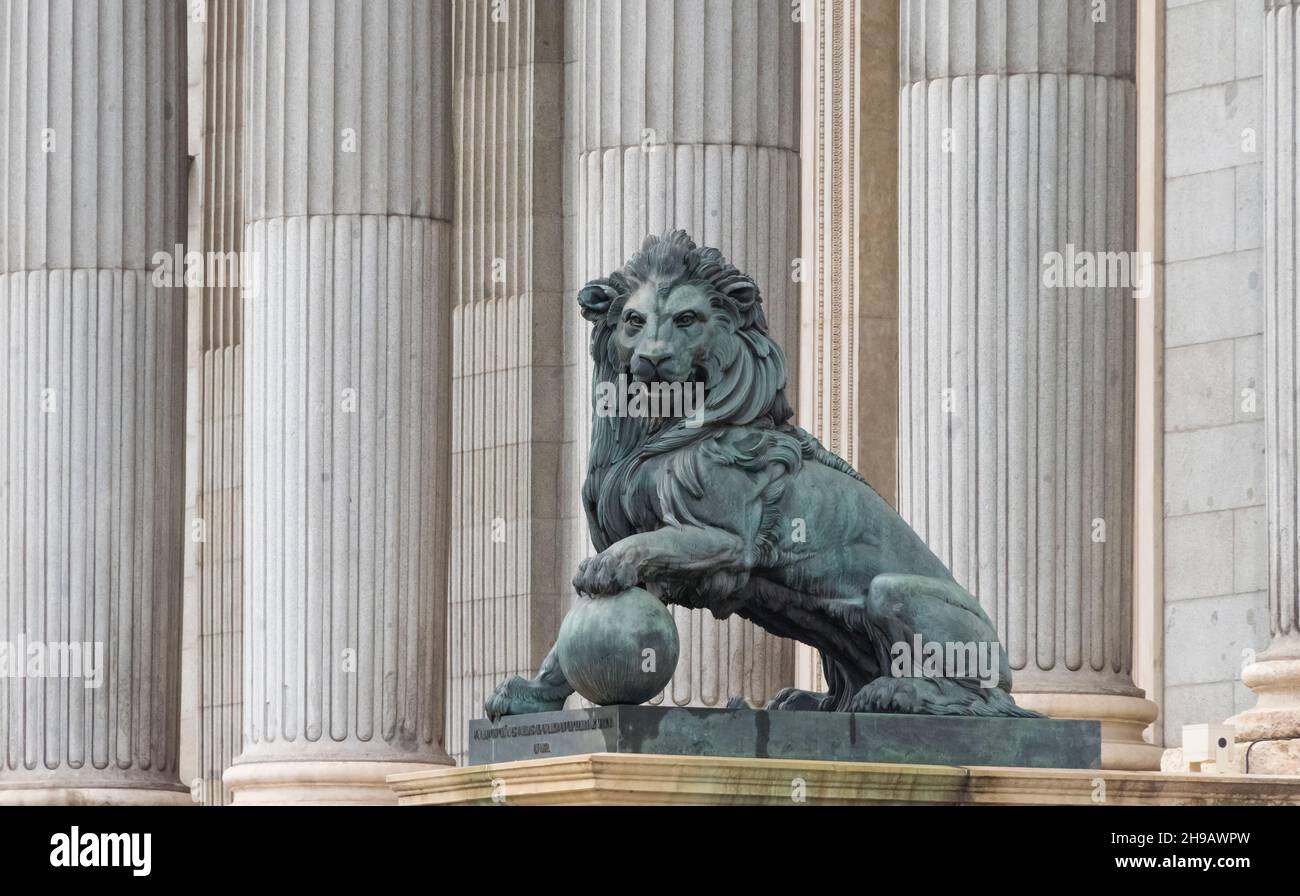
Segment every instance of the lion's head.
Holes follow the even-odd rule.
[[[726,260],[717,248],[700,248],[680,229],[663,237],[649,236],[621,270],[586,284],[578,294],[582,315],[594,325],[591,343],[593,361],[593,422],[588,474],[583,491],[593,540],[599,550],[626,534],[635,510],[624,505],[627,481],[642,460],[684,448],[710,436],[719,425],[755,425],[767,428],[783,427],[794,414],[785,396],[786,371],[784,354],[768,335],[758,286]],[[608,416],[597,413],[597,395],[603,386],[624,378],[650,386],[664,384],[704,385],[704,409],[686,418],[655,419],[633,416]]]
[[[621,270],[586,284],[578,295],[583,316],[594,324],[591,346],[598,381],[609,381],[621,374],[639,383],[703,383],[706,395],[704,424],[750,424],[764,419],[779,427],[793,415],[785,396],[786,374],[784,354],[769,336],[756,282],[736,269],[716,248],[700,248],[680,229],[663,237],[649,236]],[[651,421],[646,428],[652,435],[659,427]]]

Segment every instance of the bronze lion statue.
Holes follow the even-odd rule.
[[[682,231],[650,236],[622,269],[585,285],[578,296],[583,317],[594,325],[591,341],[595,386],[619,380],[644,384],[703,384],[704,407],[693,417],[594,414],[589,466],[582,494],[596,555],[583,562],[573,582],[577,590],[597,598],[641,585],[668,603],[709,610],[717,619],[737,614],[778,636],[796,639],[819,649],[829,693],[785,688],[766,708],[990,716],[1034,716],[1011,699],[1008,658],[986,613],[899,515],[845,462],[796,425],[786,395],[786,360],[780,347],[769,337],[758,286],[713,248],[700,248]],[[572,692],[553,649],[534,679],[515,677],[500,684],[484,705],[489,717],[558,710]],[[951,660],[972,657],[971,646],[989,651],[991,670],[954,669]]]

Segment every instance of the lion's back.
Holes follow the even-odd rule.
[[[809,459],[791,476],[782,495],[782,511],[786,521],[783,545],[793,557],[826,556],[836,563],[846,563],[860,576],[871,578],[880,573],[889,572],[948,577],[949,571],[897,512],[865,481],[819,461]]]

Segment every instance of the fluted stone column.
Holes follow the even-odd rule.
[[[1010,655],[1017,701],[1056,717],[1101,719],[1104,767],[1159,768],[1160,749],[1144,743],[1141,734],[1157,713],[1131,678],[1134,313],[1133,288],[1117,276],[1110,286],[1053,287],[1043,273],[1051,253],[1103,253],[1135,250],[1135,162],[1134,11],[1131,3],[904,0],[901,27],[900,511],[983,603]]]
[[[186,231],[184,3],[13,1],[0,8],[0,647],[6,653],[0,685],[0,803],[189,803],[178,777],[184,482],[185,297],[168,264],[158,268],[154,253],[183,254]]]
[[[454,333],[452,528],[449,592],[447,751],[462,760],[466,750],[469,720],[482,717],[484,700],[501,680],[535,673],[557,636],[565,596],[557,586],[556,543],[564,393],[557,373],[566,307],[574,298],[563,291],[562,184],[563,4],[552,0],[455,0],[454,97],[456,156],[453,310]]]
[[[1300,343],[1297,338],[1298,302],[1300,298],[1300,221],[1295,210],[1300,186],[1295,138],[1300,102],[1300,0],[1267,0],[1263,33],[1264,104],[1261,124],[1264,137],[1264,281],[1266,358],[1265,391],[1267,489],[1266,502],[1269,525],[1269,561],[1268,590],[1271,642],[1267,650],[1243,670],[1243,681],[1258,694],[1257,706],[1231,719],[1238,743],[1249,743],[1249,771],[1257,774],[1300,774],[1300,541],[1300,478],[1297,474],[1297,421],[1300,417]]]
[[[242,204],[243,187],[244,45],[246,36],[244,0],[207,0],[204,28],[205,53],[202,87],[202,155],[199,176],[199,230],[202,253],[214,253],[223,265],[198,293],[196,302],[199,320],[192,324],[197,370],[193,381],[197,444],[191,473],[195,481],[195,515],[204,538],[195,545],[198,604],[194,627],[197,631],[195,665],[198,700],[197,753],[199,782],[195,795],[206,805],[225,805],[231,797],[221,778],[242,748],[242,520],[242,410],[243,366],[241,286],[244,230]]]
[[[450,762],[443,748],[444,653],[449,494],[450,402],[450,5],[440,0],[250,0],[248,7],[244,243],[255,271],[253,292],[245,291],[244,368],[244,749],[226,776],[236,802],[391,802],[386,774]]]
[[[789,397],[797,396],[798,286],[791,273],[799,252],[799,25],[787,0],[721,0],[673,4],[589,0],[568,5],[570,99],[576,106],[569,145],[576,171],[571,192],[575,246],[568,282],[570,299],[587,280],[621,267],[648,234],[683,227],[699,244],[718,247],[737,267],[757,279],[773,336],[789,355]],[[663,699],[681,705],[718,706],[739,695],[757,706],[793,681],[793,645],[736,618],[719,622],[707,614],[674,608],[682,643],[678,669]],[[570,371],[572,416],[590,418],[591,367],[586,351],[588,327],[571,325],[576,366]],[[591,547],[579,522],[560,561],[568,580]],[[585,472],[589,430],[584,424],[574,436],[571,487],[577,489]],[[565,313],[580,323],[575,303]]]

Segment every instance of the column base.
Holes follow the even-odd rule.
[[[310,760],[238,762],[224,773],[223,780],[232,791],[232,806],[277,805],[397,805],[397,797],[386,781],[389,775],[432,770],[455,764],[449,759],[444,763],[356,760]]]
[[[1238,741],[1236,745],[1236,758],[1234,772],[1245,774],[1300,776],[1300,739],[1255,741],[1245,743]]]
[[[1300,739],[1300,659],[1285,658],[1274,660],[1265,659],[1244,667],[1242,681],[1257,694],[1257,705],[1229,719],[1227,723],[1235,727],[1237,743],[1243,742]]]
[[[1239,764],[1251,774],[1273,774],[1300,775],[1300,659],[1287,657],[1276,659],[1263,659],[1246,667],[1242,674],[1243,682],[1257,694],[1257,705],[1227,720],[1234,729]]]
[[[1018,705],[1055,719],[1097,720],[1101,722],[1101,764],[1103,769],[1137,771],[1158,771],[1161,766],[1162,748],[1146,742],[1142,733],[1158,716],[1158,705],[1143,697],[1115,695],[1055,693],[1025,693],[1014,691],[1012,695]]]
[[[175,788],[165,787],[30,786],[6,787],[0,785],[0,806],[195,806],[189,789],[178,783]]]

